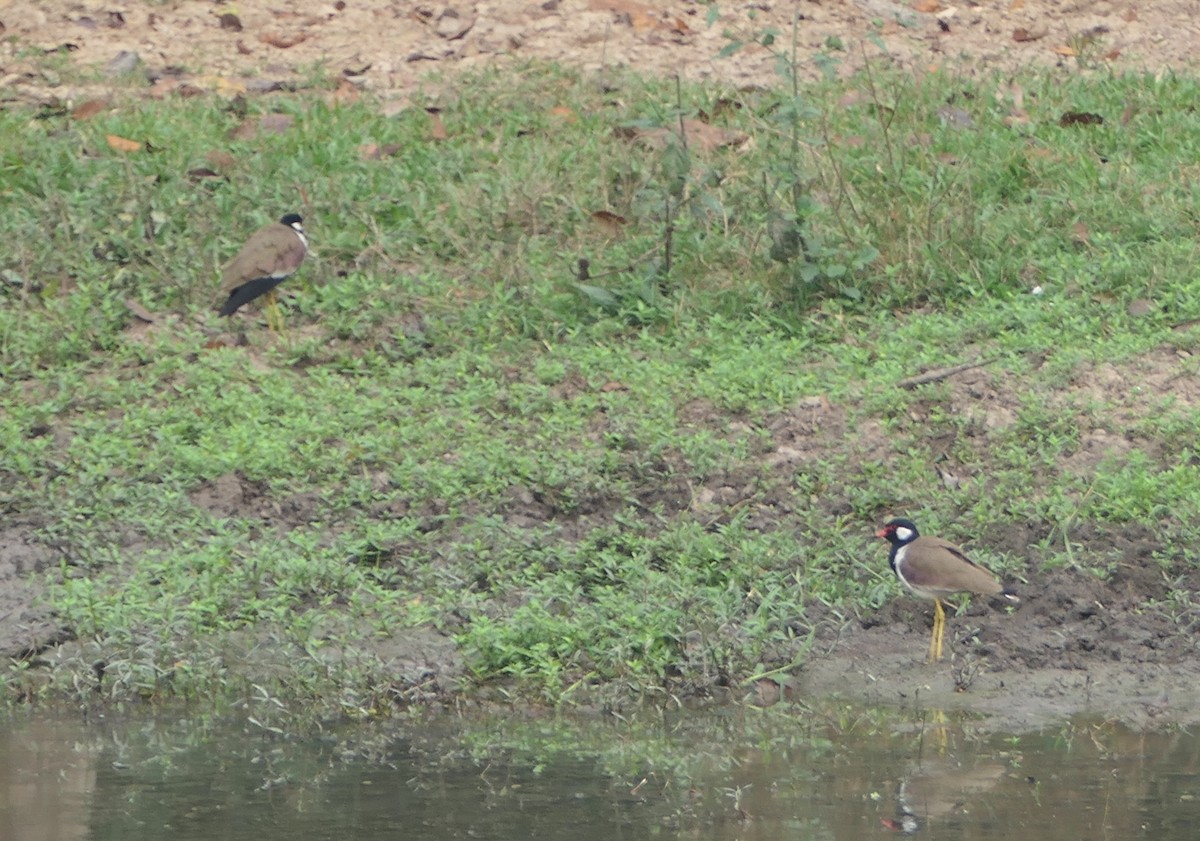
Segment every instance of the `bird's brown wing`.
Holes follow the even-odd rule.
[[[931,594],[947,594],[959,592],[969,592],[987,595],[1000,594],[1004,588],[992,573],[970,559],[960,547],[948,541],[938,538],[922,536],[910,544],[905,555],[904,577],[913,587]]]
[[[305,256],[305,247],[298,237],[289,229],[276,223],[265,227],[254,234],[224,269],[222,277],[222,293],[227,295],[248,281],[275,276],[278,267],[287,266],[289,275],[298,266]],[[277,229],[287,230],[290,236],[274,238]]]

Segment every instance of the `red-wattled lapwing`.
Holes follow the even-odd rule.
[[[297,270],[306,256],[308,243],[302,226],[302,217],[297,214],[288,214],[254,233],[224,270],[221,289],[226,299],[217,312],[221,316],[229,316],[245,304],[266,294],[268,323],[272,329],[278,329],[272,322],[272,312],[282,328],[282,318],[275,305],[275,287]]]
[[[914,522],[900,518],[889,521],[876,535],[891,542],[889,563],[901,583],[916,595],[935,600],[935,616],[928,660],[937,663],[942,657],[945,616],[941,599],[951,594],[965,592],[987,595],[999,595],[1012,602],[1020,601],[1017,595],[990,572],[968,558],[963,549],[942,539],[920,535]]]

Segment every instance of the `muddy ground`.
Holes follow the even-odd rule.
[[[318,62],[349,85],[402,105],[427,73],[543,59],[569,62],[597,72],[616,64],[744,86],[778,82],[768,51],[754,46],[720,58],[731,32],[743,38],[768,25],[788,34],[798,13],[800,54],[832,49],[844,73],[880,51],[868,38],[878,33],[896,63],[918,70],[941,64],[971,74],[1039,65],[1057,72],[1192,70],[1200,29],[1200,2],[1056,2],[1008,0],[957,5],[879,0],[783,3],[721,3],[719,19],[708,25],[708,6],[685,0],[561,0],[444,4],[357,0],[295,7],[263,0],[244,0],[229,8],[206,0],[151,3],[50,0],[35,4],[0,1],[0,102],[78,104],[99,86],[67,82],[32,58],[30,50],[61,51],[80,66],[127,68],[131,51],[158,96],[178,86],[254,90],[256,85],[301,82]],[[818,623],[812,658],[783,688],[803,699],[836,695],[874,702],[964,708],[990,715],[997,726],[1021,728],[1083,712],[1139,723],[1200,720],[1200,615],[1192,604],[1165,608],[1172,587],[1200,591],[1200,573],[1169,582],[1150,555],[1161,547],[1152,533],[1103,533],[1084,525],[1070,536],[1081,552],[1103,554],[1113,572],[1105,581],[1070,568],[1043,574],[1033,546],[1047,535],[1035,525],[1007,523],[978,539],[992,551],[1028,560],[1022,603],[1010,614],[980,598],[949,620],[948,659],[937,667],[924,664],[932,612],[927,603],[900,597],[875,614]],[[68,642],[70,630],[38,602],[40,575],[60,563],[62,551],[38,537],[39,523],[7,517],[0,527],[0,653],[20,657]],[[761,512],[765,524],[786,522],[789,479],[799,463],[845,449],[844,409],[821,401],[769,421],[776,450],[766,456],[777,476],[780,495]],[[1175,352],[1166,349],[1130,365],[1082,372],[1075,392],[1063,396],[1064,410],[1099,396],[1135,418],[1147,394],[1172,392],[1181,405],[1200,408],[1200,389],[1180,376]],[[196,492],[193,502],[212,511],[270,509],[274,517],[306,524],[320,500],[294,500],[282,508],[255,486],[232,475]],[[1013,395],[986,370],[957,377],[949,411],[978,413],[985,429],[1012,423]],[[419,683],[433,673],[451,681],[461,662],[446,638],[409,635],[390,652],[400,673]],[[1086,474],[1106,454],[1154,444],[1094,430],[1063,470]],[[855,431],[855,448],[864,458],[895,459],[882,428],[868,425]],[[723,477],[677,500],[737,501],[737,483]],[[689,421],[721,434],[732,420],[701,406]],[[886,563],[886,546],[880,542],[865,563]],[[762,683],[759,696],[769,701],[778,687]]]

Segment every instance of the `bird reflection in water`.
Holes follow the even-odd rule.
[[[1000,762],[986,762],[968,767],[952,757],[944,755],[946,731],[944,713],[934,710],[934,718],[942,723],[934,733],[942,755],[932,760],[918,760],[911,771],[899,780],[896,791],[896,818],[881,818],[882,825],[888,829],[909,834],[921,831],[928,823],[970,813],[982,808],[981,795],[996,787],[1005,776],[1008,766]]]

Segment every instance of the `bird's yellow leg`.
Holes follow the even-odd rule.
[[[933,663],[941,660],[943,653],[943,645],[945,621],[945,615],[940,598],[935,600],[935,615],[930,647],[929,658],[929,662]]]
[[[944,710],[940,709],[936,709],[932,711],[932,721],[935,726],[934,735],[934,740],[940,755],[945,755],[948,743],[948,721]]]
[[[265,295],[265,302],[264,309],[268,324],[269,329],[277,333],[282,334],[284,330],[283,317],[281,312],[278,306],[276,293],[274,289],[270,289]]]

